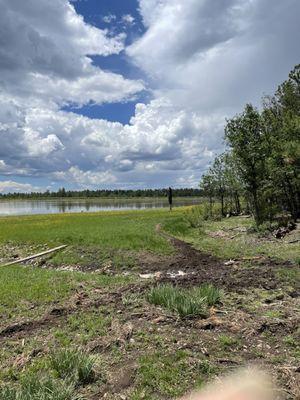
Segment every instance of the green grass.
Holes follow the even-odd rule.
[[[164,285],[151,289],[147,297],[148,301],[153,304],[162,306],[168,309],[173,312],[177,312],[180,317],[185,317],[206,316],[207,310],[205,299],[201,297],[196,298],[191,296],[179,289],[175,288],[170,285]]]
[[[190,376],[192,373],[191,369],[188,363],[188,353],[178,349],[174,354],[165,355],[158,353],[147,355],[140,358],[137,376],[138,388],[131,398],[133,400],[137,400],[143,398],[148,399],[165,398],[173,398],[186,392],[190,384]],[[157,393],[158,397],[153,397],[153,393]]]
[[[72,386],[60,381],[54,379],[50,377],[44,377],[31,375],[27,377],[23,378],[19,385],[14,386],[6,385],[0,388],[0,400],[75,400],[75,396],[74,398],[73,395],[74,390]]]
[[[300,280],[300,269],[298,268],[282,268],[277,271],[277,273],[278,277],[284,281],[289,284],[295,284],[297,281],[299,284]]]
[[[96,338],[101,337],[107,333],[107,330],[111,323],[112,316],[104,316],[101,309],[96,309],[80,311],[69,316],[66,321],[63,327],[55,328],[53,333],[59,344],[63,346],[68,346],[72,344],[86,345],[90,341]]]
[[[23,302],[46,303],[66,298],[70,292],[71,288],[75,286],[76,280],[76,275],[70,274],[58,273],[55,271],[45,270],[29,267],[12,266],[0,268],[1,279],[0,282],[0,304],[4,307],[12,308],[19,306]]]
[[[298,347],[299,346],[300,348],[300,345],[295,338],[291,335],[288,335],[283,338],[283,343],[288,345],[289,347],[294,348]]]
[[[79,398],[75,394],[76,388],[81,385],[91,384],[96,379],[95,368],[95,359],[89,355],[82,351],[69,348],[61,349],[50,355],[49,359],[42,359],[38,361],[23,373],[16,377],[16,382],[0,386],[0,400],[74,400]]]
[[[135,250],[145,250],[163,253],[170,253],[172,248],[168,242],[163,238],[155,233],[155,225],[165,220],[174,218],[174,216],[182,212],[179,210],[175,210],[171,213],[166,210],[161,209],[159,210],[108,212],[71,214],[41,215],[35,216],[9,217],[4,217],[0,218],[0,243],[5,243],[9,241],[13,243],[29,243],[54,245],[65,244],[71,244],[83,246],[90,246],[97,245],[104,249]]]
[[[89,355],[81,351],[73,349],[66,348],[56,352],[50,356],[50,367],[55,373],[58,378],[65,379],[69,379],[73,382],[77,384],[82,385],[90,383],[95,379],[95,373],[94,368],[95,360]]]
[[[221,335],[220,335],[218,339],[222,349],[226,350],[234,348],[240,345],[240,340],[234,337],[223,334]]]
[[[98,287],[108,287],[112,286],[125,285],[132,281],[132,278],[124,276],[110,276],[98,274],[85,274],[77,272],[66,272],[14,265],[7,267],[0,267],[0,316],[0,325],[4,324],[7,325],[10,320],[24,315],[27,319],[33,316],[44,314],[45,308],[51,304],[55,304],[56,307],[70,297],[73,291],[83,283],[89,288]]]
[[[200,316],[205,317],[207,314],[207,307],[216,304],[220,299],[221,294],[219,290],[211,285],[205,285],[188,290],[177,288],[167,284],[166,285],[162,285],[152,288],[147,295],[147,298],[149,302],[155,305],[163,306],[171,311],[175,312],[181,317],[191,317]]]
[[[136,261],[143,252],[151,252],[162,255],[171,254],[174,250],[171,244],[162,236],[157,234],[155,230],[156,225],[172,219],[183,213],[186,208],[177,208],[172,213],[164,209],[153,210],[66,214],[7,217],[0,217],[0,259],[10,261],[15,254],[24,257],[61,244],[68,244],[67,248],[54,253],[49,256],[53,265],[72,265],[89,266],[101,268],[105,263],[112,264],[115,270],[132,269],[136,266]]]
[[[221,291],[217,288],[210,284],[204,284],[199,287],[197,287],[191,290],[192,295],[196,297],[203,298],[204,298],[206,303],[210,307],[220,302],[221,300],[222,295]]]
[[[279,310],[269,310],[264,313],[265,316],[269,318],[273,318],[277,319],[282,317],[282,312]]]

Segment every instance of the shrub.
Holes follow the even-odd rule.
[[[207,202],[206,202],[198,206],[195,206],[189,209],[184,215],[184,218],[191,228],[201,228],[204,224],[204,222],[210,220],[215,221],[220,220],[222,216],[221,209],[220,205],[215,203],[211,205]]]
[[[195,206],[185,212],[184,217],[185,221],[188,223],[190,227],[194,228],[198,228],[203,226],[204,220],[203,210],[203,206]]]
[[[182,289],[174,287],[171,285],[167,284],[152,288],[149,292],[147,296],[148,301],[153,304],[162,306],[174,312],[178,313],[180,317],[189,317],[200,316],[205,317],[207,314],[207,310],[208,306],[211,306],[220,300],[221,294],[219,290],[210,285],[204,285],[191,290]]]
[[[58,377],[64,379],[68,378],[72,380],[78,384],[86,384],[92,382],[94,378],[94,359],[90,356],[80,351],[72,349],[64,349],[52,355],[50,359],[50,364],[52,368],[55,372]]]
[[[221,205],[218,203],[214,203],[211,205],[207,202],[203,204],[203,219],[206,220],[218,221],[219,220],[222,218],[222,214]]]

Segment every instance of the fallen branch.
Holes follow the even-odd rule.
[[[68,246],[66,245],[62,245],[55,248],[30,256],[9,262],[2,265],[0,266],[2,267],[20,263],[24,262],[46,255],[64,248]]]

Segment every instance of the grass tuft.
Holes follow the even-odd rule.
[[[210,284],[204,284],[197,288],[194,288],[193,291],[194,295],[200,297],[205,298],[207,305],[211,307],[212,306],[220,302],[221,300],[222,295],[221,290],[217,288]]]
[[[192,317],[199,316],[203,317],[207,316],[207,307],[215,304],[220,300],[221,294],[219,290],[211,285],[204,285],[191,290],[182,289],[174,287],[171,285],[167,284],[152,288],[147,295],[147,299],[151,304],[162,306],[174,312],[178,313],[180,317]]]
[[[50,361],[51,368],[56,372],[57,377],[64,379],[69,379],[73,381],[77,384],[81,384],[82,385],[90,383],[94,380],[95,376],[94,369],[94,359],[90,356],[80,351],[72,349],[64,349],[56,353],[52,354]]]
[[[65,383],[55,380],[52,378],[45,378],[39,377],[35,376],[28,376],[23,379],[18,387],[4,386],[0,389],[0,400],[72,400],[73,394],[74,389],[72,385],[66,385]]]
[[[226,349],[230,349],[239,345],[240,343],[239,339],[238,339],[234,337],[223,334],[219,336],[219,342],[222,348],[226,350]]]

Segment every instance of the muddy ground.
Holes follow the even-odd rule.
[[[83,345],[87,351],[101,356],[105,365],[105,382],[99,382],[81,389],[86,399],[97,399],[166,398],[163,393],[147,387],[153,397],[145,396],[140,382],[139,361],[142,355],[161,352],[162,356],[180,350],[188,352],[187,364],[190,374],[183,386],[191,389],[194,384],[194,368],[199,360],[207,362],[210,367],[203,375],[204,381],[211,380],[215,376],[246,365],[258,365],[270,372],[280,389],[278,393],[283,399],[300,399],[300,282],[291,280],[288,271],[299,268],[290,262],[283,262],[261,257],[235,260],[222,260],[194,249],[189,244],[168,236],[175,249],[174,255],[162,257],[151,254],[141,254],[135,263],[133,271],[121,271],[112,264],[101,266],[91,263],[85,267],[76,265],[73,269],[110,273],[132,273],[138,278],[135,283],[116,289],[95,288],[92,292],[86,290],[84,285],[61,307],[50,307],[41,318],[29,321],[18,321],[0,330],[0,346],[16,346],[19,350],[28,338],[38,338],[31,352],[12,357],[4,367],[16,366],[20,368],[47,353],[53,327],[64,327],[70,315],[75,315],[97,309],[111,318],[104,336],[93,338]],[[210,282],[224,291],[222,303],[211,309],[208,319],[181,319],[165,310],[148,304],[145,295],[150,286],[168,282],[187,288]],[[34,262],[45,268],[54,268],[50,257]],[[132,397],[137,390],[140,395]]]

